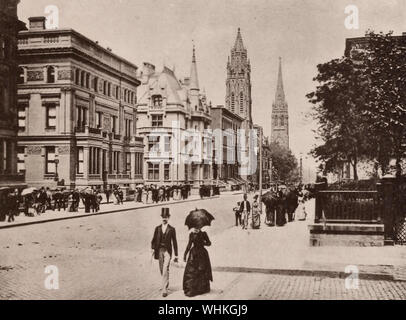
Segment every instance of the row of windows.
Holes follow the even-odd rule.
[[[100,174],[106,170],[107,158],[108,153],[110,160],[111,159],[108,173],[119,173],[120,165],[119,167],[120,151],[114,151],[109,153],[105,149],[94,147],[89,147],[88,164],[88,174]],[[45,149],[45,174],[56,174],[56,155],[54,146],[47,146]],[[11,143],[5,140],[0,140],[0,154],[2,155],[2,159],[0,168],[4,169],[6,173],[11,162],[7,159],[7,155],[10,154]],[[84,174],[84,165],[85,161],[84,152],[84,147],[77,147],[76,158],[76,174]],[[25,171],[25,147],[21,146],[17,148],[17,159],[18,157],[17,168],[18,172],[22,172]],[[136,153],[135,164],[135,174],[142,174],[143,170],[143,153]],[[131,169],[131,153],[126,153],[126,164],[124,168],[126,173],[129,173]]]
[[[148,180],[159,181],[160,179],[160,164],[158,163],[152,162],[148,162]],[[165,181],[169,181],[170,179],[170,164],[168,163],[164,163],[164,179]]]
[[[128,89],[124,89],[120,93],[120,87],[113,84],[107,81],[91,75],[90,73],[79,69],[75,69],[74,84],[78,85],[88,89],[92,89],[93,91],[101,93],[107,96],[112,97],[116,99],[123,99],[127,103],[132,104],[136,104],[136,93]]]
[[[161,151],[161,136],[149,136],[148,139],[148,150],[149,152],[158,153]],[[171,137],[169,136],[164,136],[163,139],[163,152],[171,152]]]
[[[285,121],[285,116],[281,115],[280,117],[276,116],[273,117],[273,126],[276,127],[279,125],[280,126],[285,126],[285,123],[288,123],[286,122]],[[287,121],[287,118],[286,119]]]
[[[88,108],[81,106],[76,106],[76,127],[79,132],[83,132],[85,126],[88,125]],[[46,129],[56,129],[56,103],[49,103],[44,107],[46,108],[45,113],[46,118],[45,123]],[[19,131],[25,131],[26,125],[26,105],[19,105],[18,110],[18,123]],[[116,116],[110,115],[110,124],[111,132],[118,134],[118,117]],[[125,119],[125,137],[131,137],[132,135],[133,121],[129,119]],[[95,112],[95,124],[98,129],[102,128],[104,114],[101,112]]]
[[[47,66],[45,69],[45,82],[48,83],[55,83],[56,79],[56,68],[52,66]],[[26,73],[26,68],[22,67],[20,67],[18,68],[17,77],[17,83],[19,84],[23,84],[27,82]]]

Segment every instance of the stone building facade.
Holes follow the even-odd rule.
[[[137,126],[139,134],[143,136],[145,145],[144,178],[146,184],[171,185],[187,183],[197,186],[212,180],[212,153],[211,148],[212,137],[209,131],[211,123],[210,107],[205,94],[200,89],[197,68],[195,49],[193,49],[192,63],[190,76],[181,81],[176,76],[173,70],[164,66],[162,71],[156,71],[154,66],[148,63],[144,63],[142,72],[140,77],[141,83],[139,90],[138,113]],[[195,139],[190,135],[191,131],[199,134]]]
[[[223,134],[221,135],[216,135],[220,140],[218,144],[214,143],[214,155],[218,154],[222,156],[215,159],[213,167],[213,178],[221,180],[227,183],[240,182],[239,171],[240,164],[238,157],[239,152],[241,151],[237,142],[238,138],[238,132],[241,128],[244,118],[226,108],[222,104],[211,108],[212,126],[213,131],[217,130],[221,130]],[[232,135],[226,134],[228,129]],[[216,150],[217,146],[221,148],[220,150]]]
[[[0,187],[20,187],[24,186],[24,174],[18,174],[17,169],[17,140],[18,136],[17,117],[17,87],[16,83],[17,77],[16,75],[18,66],[17,57],[17,42],[18,32],[25,29],[25,24],[18,20],[17,13],[17,7],[20,0],[1,0],[0,5]]]
[[[279,58],[279,65],[277,85],[275,97],[275,100],[272,105],[272,124],[271,141],[278,143],[285,148],[289,150],[289,120],[288,105],[285,98],[285,94],[283,85],[282,72],[282,65],[281,58]]]
[[[27,184],[35,186],[47,186],[54,187],[58,184],[69,187],[118,185],[131,187],[143,181],[143,139],[136,136],[136,94],[140,81],[136,79],[137,66],[125,60],[75,31],[70,29],[45,30],[45,17],[34,17],[29,19],[29,30],[20,32],[18,43],[19,62],[18,77],[18,122],[19,128],[18,161],[19,170],[26,172]]]

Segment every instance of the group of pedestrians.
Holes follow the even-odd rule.
[[[249,229],[248,228],[250,219],[251,219],[251,229],[259,229],[261,224],[261,209],[260,204],[258,201],[259,196],[255,195],[253,199],[252,206],[248,199],[247,194],[244,194],[243,201],[237,203],[237,206],[233,210],[235,214],[235,223],[237,227],[240,226],[245,230]]]
[[[161,186],[153,185],[138,187],[135,190],[134,197],[134,201],[146,204],[153,203],[166,202],[172,200],[185,200],[189,198],[191,190],[191,186],[186,184],[180,185],[171,185],[173,186],[165,185]]]
[[[213,281],[211,264],[208,252],[204,246],[211,246],[211,242],[206,232],[197,227],[191,229],[189,235],[189,240],[183,256],[183,260],[186,264],[183,279],[183,290],[185,295],[189,297],[204,294],[210,292],[210,281]],[[161,217],[163,223],[156,227],[154,233],[151,243],[152,254],[155,259],[159,261],[159,267],[162,278],[162,296],[167,298],[169,286],[170,263],[174,254],[173,262],[178,263],[178,246],[175,228],[168,223],[170,217],[169,208],[162,208]]]

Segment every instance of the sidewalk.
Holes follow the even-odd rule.
[[[349,275],[345,272],[347,266],[356,266],[359,271],[359,278],[367,279],[398,280],[406,281],[406,246],[364,247],[310,247],[308,225],[313,222],[314,208],[314,200],[308,203],[307,211],[309,215],[306,221],[297,221],[289,223],[283,227],[269,227],[262,223],[260,230],[243,230],[239,227],[234,227],[212,237],[213,246],[208,249],[212,263],[213,271],[292,275],[302,275],[336,277],[345,278]]]
[[[186,200],[176,200],[178,201],[171,200],[167,202],[151,203],[147,204],[131,201],[126,201],[121,206],[111,202],[108,204],[103,202],[100,206],[100,211],[97,213],[85,213],[85,212],[82,202],[78,212],[58,211],[52,211],[48,210],[44,213],[40,215],[36,215],[33,217],[27,217],[22,213],[18,216],[15,217],[15,221],[10,223],[6,221],[0,223],[0,229],[43,223],[62,220],[79,218],[91,216],[95,216],[105,214],[114,213],[151,207],[171,205],[188,202],[209,200],[214,198],[218,198],[220,196],[216,196],[201,199],[199,195],[192,195]]]

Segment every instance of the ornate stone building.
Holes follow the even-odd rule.
[[[181,81],[176,76],[173,70],[165,66],[161,72],[156,71],[153,65],[145,63],[140,77],[142,83],[139,89],[138,114],[137,127],[139,132],[144,138],[145,149],[144,178],[147,184],[167,184],[190,183],[196,186],[212,179],[212,154],[211,147],[212,137],[209,133],[205,134],[205,129],[210,129],[211,120],[210,109],[205,93],[200,91],[195,50],[193,49],[192,63],[190,76]],[[199,133],[198,141],[193,140],[191,136],[185,133],[194,131]]]
[[[240,28],[238,28],[236,40],[234,45],[231,50],[231,55],[228,59],[227,66],[226,93],[225,105],[228,110],[242,118],[241,129],[246,132],[241,135],[245,137],[245,141],[241,141],[241,145],[239,158],[243,159],[240,164],[239,171],[240,176],[246,179],[251,175],[255,174],[256,168],[251,166],[255,161],[255,157],[252,148],[255,144],[255,135],[252,131],[253,126],[252,117],[251,79],[251,66],[247,54],[247,50],[244,46],[241,34]]]
[[[137,67],[133,64],[114,54],[110,49],[106,49],[73,30],[67,29],[45,30],[45,17],[29,18],[30,30],[20,32],[18,46],[19,57],[18,84],[18,120],[19,130],[18,165],[20,170],[25,170],[27,184],[37,186],[47,186],[54,187],[58,184],[68,186],[104,186],[116,184],[131,187],[143,181],[142,176],[143,149],[142,138],[136,137],[136,92],[140,82],[136,77]]]
[[[279,58],[279,67],[277,85],[275,97],[275,100],[272,105],[272,124],[271,141],[279,143],[282,146],[289,149],[289,122],[288,105],[285,99],[285,95],[284,90],[282,76],[282,65],[281,58]]]
[[[24,186],[24,174],[17,174],[17,139],[18,135],[17,118],[17,95],[16,74],[18,66],[17,59],[17,37],[19,31],[25,29],[25,24],[18,20],[17,13],[17,6],[20,0],[1,0],[0,3],[0,187],[20,187]]]

